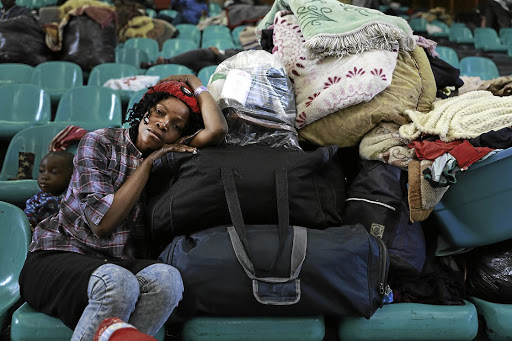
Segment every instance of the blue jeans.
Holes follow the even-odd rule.
[[[180,273],[176,268],[166,264],[154,264],[143,269],[135,275],[125,268],[112,264],[105,264],[96,269],[91,275],[88,285],[88,294],[89,302],[82,315],[73,333],[72,341],[91,341],[99,325],[107,317],[117,317],[131,324],[140,331],[150,335],[155,335],[164,324],[181,299],[183,291],[183,285]]]

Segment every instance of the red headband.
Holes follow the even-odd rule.
[[[192,113],[199,114],[200,112],[199,104],[193,93],[192,89],[186,84],[182,82],[174,81],[167,81],[158,84],[150,88],[145,94],[152,94],[158,92],[163,92],[167,93],[171,96],[176,98],[186,104]]]

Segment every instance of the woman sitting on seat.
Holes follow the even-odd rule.
[[[36,225],[28,256],[19,279],[21,296],[34,309],[59,318],[74,331],[72,340],[91,340],[100,323],[107,317],[117,317],[129,323],[142,332],[153,335],[161,328],[181,299],[183,286],[180,274],[174,267],[143,258],[146,252],[141,206],[144,190],[154,161],[170,151],[195,152],[198,147],[218,145],[227,133],[227,125],[221,110],[198,78],[192,75],[170,76],[147,91],[142,100],[131,109],[129,129],[115,128],[102,129],[86,134],[80,142],[74,161],[75,167],[69,187],[61,202],[60,212]]]

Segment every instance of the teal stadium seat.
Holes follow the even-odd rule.
[[[483,80],[488,80],[500,77],[498,69],[496,65],[492,59],[486,57],[474,56],[468,56],[462,58],[459,63],[461,73],[461,76],[475,77],[479,77]]]
[[[20,299],[18,279],[22,268],[25,261],[31,239],[30,224],[24,212],[19,208],[9,203],[0,201],[0,231],[1,235],[0,242],[0,279],[0,330],[2,330],[8,316],[8,310],[14,306]]]
[[[178,15],[178,11],[170,9],[161,9],[158,14],[160,14],[165,15],[174,19]]]
[[[193,318],[185,322],[182,331],[182,341],[289,341],[322,341],[325,335],[325,325],[323,317],[317,317],[220,317],[199,317]]]
[[[64,123],[68,125],[73,125],[81,127],[88,131],[110,127],[121,127],[122,123],[122,108],[120,98],[116,91],[108,88],[96,86],[83,86],[74,88],[65,93],[61,99],[58,106],[54,122],[56,124]]]
[[[427,28],[430,24],[430,26],[434,26],[435,31],[431,34],[434,37],[443,37],[448,38],[450,34],[450,27],[445,23],[439,20],[434,20],[428,23],[427,24]]]
[[[157,12],[153,9],[149,8],[146,8],[146,12],[147,16],[152,17],[150,18],[155,18],[157,16]]]
[[[470,248],[492,244],[512,238],[512,230],[510,226],[510,202],[512,202],[512,182],[509,175],[512,164],[512,148],[508,148],[488,157],[484,160],[475,163],[462,174],[456,174],[457,182],[444,194],[442,199],[434,209],[433,214],[439,223],[439,231],[446,239],[449,245],[459,248]]]
[[[470,300],[475,306],[479,315],[485,322],[485,333],[490,341],[510,341],[512,338],[512,304],[504,304],[489,302],[475,297],[471,297]]]
[[[162,51],[161,51],[160,55],[165,58],[170,58],[183,53],[200,48],[196,43],[196,42],[191,39],[179,38],[170,39],[165,41],[162,47]]]
[[[439,58],[440,58],[456,68],[459,68],[459,58],[456,51],[452,48],[447,46],[438,46],[437,45],[436,50],[439,54]]]
[[[116,63],[127,64],[132,65],[136,67],[141,70],[141,62],[147,63],[151,62],[146,52],[140,49],[136,48],[121,47],[116,49]],[[140,73],[143,71],[138,71]]]
[[[242,49],[242,46],[240,42],[240,37],[239,39],[240,33],[248,26],[244,25],[240,25],[240,26],[235,27],[231,32],[232,39],[235,44],[235,47],[239,49]]]
[[[222,10],[222,9],[221,5],[215,2],[209,2],[208,7],[208,16],[211,17],[221,14]]]
[[[33,70],[34,68],[30,65],[18,63],[0,63],[0,86],[13,83],[30,83],[31,81]]]
[[[228,27],[227,26],[219,25],[210,25],[206,27],[205,27],[203,31],[202,32],[202,41],[205,41],[213,39],[231,39],[231,33]]]
[[[187,67],[183,65],[175,64],[158,64],[160,65],[155,65],[151,67],[147,70],[146,75],[151,76],[158,76],[163,79],[171,75],[194,74],[194,71]]]
[[[136,48],[146,52],[150,61],[153,62],[158,58],[159,54],[159,45],[157,40],[151,38],[141,37],[135,38],[130,38],[125,41],[123,47],[126,48]]]
[[[459,25],[453,26],[453,24],[450,30],[449,40],[452,42],[459,44],[474,44],[474,36],[472,32],[469,28],[465,26]]]
[[[0,102],[2,105],[0,108],[0,140],[10,140],[15,134],[24,129],[32,126],[46,124],[51,120],[51,105],[49,96],[43,89],[31,84],[10,84],[0,87]]]
[[[207,85],[209,81],[211,76],[215,73],[217,66],[218,65],[213,65],[204,67],[201,70],[200,69],[197,76],[201,81],[204,85]]]
[[[50,99],[55,103],[59,101],[63,94],[70,89],[78,86],[82,86],[84,81],[83,78],[83,72],[79,65],[74,63],[62,61],[53,61],[49,62],[45,62],[35,66],[32,75],[31,83],[42,88],[50,95]]]
[[[426,26],[427,24],[426,20],[422,18],[418,17],[417,18],[413,18],[409,20],[409,24],[411,28],[415,33],[418,32],[427,32]]]
[[[343,317],[339,324],[338,335],[340,340],[359,341],[408,341],[425,340],[448,341],[471,341],[476,337],[478,330],[478,320],[476,308],[472,303],[465,301],[465,305],[433,305],[414,303],[397,303],[386,305],[376,311],[369,320],[362,317]]]
[[[197,48],[198,47],[200,46],[201,36],[201,32],[196,25],[190,24],[177,24],[175,27],[179,33],[177,37],[177,38],[191,40],[196,43]]]
[[[236,48],[230,36],[226,39],[222,38],[216,39],[203,40],[202,44],[202,48],[215,47],[220,50],[232,49]]]
[[[26,303],[25,303],[13,313],[11,325],[11,341],[70,341],[73,331],[66,326],[58,319],[36,311]],[[165,341],[165,328],[163,327],[158,332],[155,338],[160,341]]]
[[[53,138],[68,125],[66,124],[48,124],[24,129],[15,135],[10,142],[8,146],[0,174],[0,201],[5,201],[20,206],[25,205],[27,199],[28,199],[40,190],[37,183],[38,171],[38,166],[43,156],[48,153],[49,146]],[[6,179],[16,177],[18,170],[18,164],[19,152],[30,152],[35,154],[34,167],[32,173],[32,179],[16,180],[9,181]],[[69,151],[73,152],[72,147]]]
[[[486,27],[476,27],[474,33],[474,47],[477,49],[482,49],[485,51],[507,51],[507,46],[502,43],[498,35],[498,34],[494,28]]]
[[[37,65],[34,69],[31,80],[31,83],[44,89],[50,96],[53,103],[58,102],[63,94],[70,89],[74,87],[83,85],[83,72],[79,65],[71,62],[61,61],[49,61]]]
[[[127,77],[140,75],[139,69],[133,65],[120,63],[103,63],[95,66],[91,71],[88,81],[88,86],[103,86],[108,80],[113,79],[117,79]],[[116,90],[120,97],[122,103],[127,103],[134,91],[124,90]]]

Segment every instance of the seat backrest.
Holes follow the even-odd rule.
[[[34,68],[30,65],[18,63],[0,63],[0,86],[2,85],[14,83],[30,83],[31,81],[33,70]]]
[[[6,180],[15,177],[18,171],[18,166],[19,152],[30,152],[35,154],[34,166],[32,174],[33,178],[37,180],[38,174],[38,166],[43,156],[47,154],[49,150],[49,146],[54,137],[68,125],[65,123],[56,123],[32,127],[24,129],[16,134],[10,141],[8,146],[0,175],[0,180]]]
[[[241,48],[240,39],[239,37],[241,32],[245,29],[246,25],[241,25],[236,27],[231,31],[232,39],[237,47]]]
[[[137,48],[144,51],[148,56],[151,61],[157,60],[155,59],[158,58],[159,50],[159,44],[155,39],[142,37],[132,38],[127,39],[124,43],[124,48]]]
[[[499,76],[499,72],[497,67],[495,63],[490,59],[486,57],[474,56],[469,56],[461,58],[459,65],[460,65],[461,76],[474,77],[479,77],[483,80],[488,80],[500,77]]]
[[[201,70],[200,69],[197,76],[201,81],[204,85],[207,85],[212,74],[213,75],[215,72],[217,67],[216,65],[213,65],[204,67]]]
[[[47,123],[51,118],[51,106],[50,97],[44,90],[37,86],[30,84],[9,84],[0,87],[0,102],[2,105],[0,108],[0,120],[4,121],[21,122],[34,122]]]
[[[74,88],[65,93],[59,102],[54,122],[67,122],[70,124],[81,126],[87,130],[92,130],[109,127],[120,127],[122,123],[122,112],[121,101],[116,91],[105,87],[95,86],[84,86]]]
[[[451,65],[456,68],[459,68],[459,58],[456,51],[452,48],[447,46],[437,46],[435,50],[439,53],[439,57]]]
[[[71,62],[63,61],[50,61],[39,64],[35,67],[31,79],[31,83],[39,86],[46,90],[57,89],[61,90],[83,85],[83,72],[79,65]]]
[[[152,18],[153,18],[157,16],[157,12],[153,9],[149,8],[146,8],[146,12],[147,16],[151,17]]]
[[[103,86],[108,80],[113,79],[117,79],[131,76],[135,76],[139,74],[139,69],[132,65],[121,63],[103,63],[95,66],[91,71],[88,81],[88,85]]]
[[[175,18],[177,17],[178,11],[170,9],[163,9],[165,10],[160,10],[158,14],[161,14],[169,17],[174,19]]]
[[[26,258],[28,252],[31,239],[30,224],[23,210],[16,206],[6,202],[0,201],[0,258],[2,261],[0,263],[0,296],[2,299],[2,306],[6,303],[11,307],[20,297],[18,279]]]
[[[194,50],[199,48],[196,42],[190,39],[180,38],[170,39],[165,41],[162,48],[161,56],[165,58],[169,58],[188,51]]]
[[[179,39],[189,39],[193,41],[199,46],[201,38],[201,32],[196,25],[190,24],[177,24],[175,27],[179,33],[178,36]]]
[[[116,50],[116,63],[129,64],[139,68],[142,62],[148,63],[150,60],[146,52],[142,50],[137,48],[122,47],[117,49]]]
[[[219,15],[222,11],[222,8],[220,4],[213,2],[209,2],[208,7],[208,16],[210,17]]]
[[[203,40],[202,44],[202,48],[215,47],[221,50],[231,49],[235,49],[235,45],[230,37],[227,39],[220,38],[218,39]]]
[[[426,32],[426,20],[422,18],[412,18],[411,20],[410,18],[409,24],[412,30],[416,32]]]
[[[484,39],[490,37],[495,38],[499,38],[498,34],[494,28],[488,27],[476,27],[474,31],[474,35],[475,39]]]
[[[440,32],[436,32],[431,35],[436,36],[448,37],[450,33],[450,27],[445,23],[439,20],[434,20],[427,24],[428,25],[432,25],[440,29]]]
[[[202,41],[205,41],[213,39],[220,39],[218,38],[227,39],[231,39],[231,33],[228,27],[227,26],[217,25],[210,25],[205,28],[202,33]]]
[[[160,76],[160,80],[171,75],[194,74],[193,70],[183,65],[175,64],[158,64],[160,65],[155,65],[149,68],[146,73],[147,76]]]

